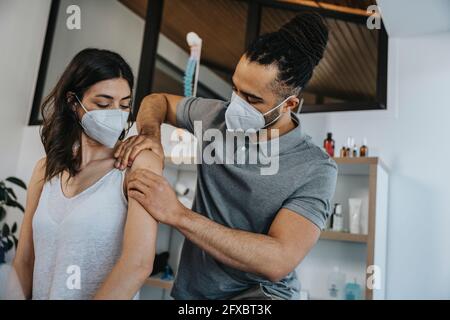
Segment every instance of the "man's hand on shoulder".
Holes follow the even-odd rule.
[[[130,137],[118,145],[115,151],[114,156],[116,158],[115,167],[119,169],[123,170],[128,167],[131,167],[136,158],[141,151],[145,150],[149,150],[153,152],[159,159],[162,166],[164,162],[164,153],[159,137],[158,138],[147,135],[142,134]]]

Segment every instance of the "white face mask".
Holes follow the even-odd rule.
[[[266,124],[264,116],[265,116],[274,111],[280,107],[289,99],[295,96],[291,96],[287,98],[278,105],[273,108],[264,114],[260,112],[250,104],[234,92],[232,94],[231,101],[225,113],[226,126],[228,130],[233,131],[241,130],[246,132],[248,131],[252,131],[256,132],[261,129],[266,127],[274,123],[282,116],[281,112],[275,119],[270,122]]]
[[[76,95],[76,98],[86,113],[82,116],[81,123],[85,133],[91,138],[104,145],[110,148],[114,147],[127,124],[129,116],[129,112],[118,109],[114,109],[96,110],[88,111]]]

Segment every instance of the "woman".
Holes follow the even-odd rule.
[[[129,299],[135,297],[139,289],[152,270],[157,232],[157,222],[133,199],[127,199],[127,172],[142,168],[150,169],[158,174],[162,174],[162,163],[156,155],[149,151],[140,154],[129,170],[124,171],[114,168],[114,148],[120,136],[124,137],[130,117],[133,75],[129,65],[117,54],[106,50],[86,49],[77,54],[62,75],[57,85],[44,102],[42,110],[43,122],[41,137],[46,154],[36,165],[30,182],[25,213],[16,256],[13,263],[26,298],[41,299]]]

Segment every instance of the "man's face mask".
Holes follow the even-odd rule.
[[[96,110],[88,111],[76,95],[76,98],[85,112],[80,123],[85,132],[89,137],[110,148],[114,147],[127,124],[129,116],[129,112],[118,109],[114,109]]]
[[[261,129],[269,126],[274,123],[280,118],[282,114],[281,112],[273,119],[268,123],[266,123],[265,116],[271,119],[270,113],[271,114],[282,106],[286,101],[295,96],[290,96],[281,102],[281,103],[265,113],[262,113],[234,92],[232,94],[231,101],[225,113],[226,126],[228,130],[236,131],[237,130],[247,131],[251,130],[256,132]]]

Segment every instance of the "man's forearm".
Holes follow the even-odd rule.
[[[139,133],[151,136],[160,139],[161,137],[160,128],[161,124],[165,122],[166,117],[167,113],[168,103],[166,97],[162,94],[152,94],[144,98],[141,104],[137,117],[137,128]]]
[[[236,269],[261,275],[272,281],[276,281],[281,275],[279,270],[285,270],[282,245],[274,238],[267,235],[253,233],[241,230],[232,229],[221,225],[201,215],[190,210],[186,209],[185,214],[173,225],[191,241],[210,254],[216,259],[225,264]]]

